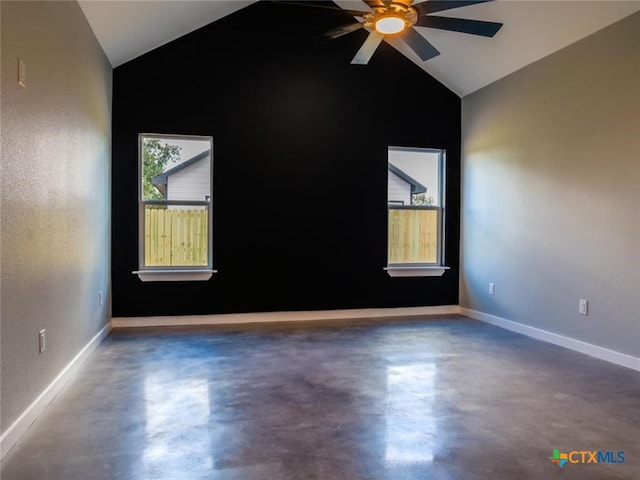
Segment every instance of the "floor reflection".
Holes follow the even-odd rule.
[[[387,367],[387,395],[385,412],[386,428],[386,437],[385,460],[390,466],[396,464],[424,464],[433,462],[435,445],[437,434],[437,424],[433,409],[435,397],[435,387],[436,367],[435,363],[418,363],[414,364]]]
[[[175,372],[168,373],[160,371],[147,374],[144,384],[144,401],[146,417],[145,443],[141,460],[141,478],[182,478],[186,472],[212,472],[214,465],[212,454],[214,445],[212,435],[215,431],[209,427],[209,417],[211,409],[211,402],[208,381],[202,378],[176,378]]]

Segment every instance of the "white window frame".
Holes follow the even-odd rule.
[[[439,155],[438,162],[438,191],[439,197],[437,206],[422,206],[421,209],[430,210],[436,210],[438,215],[437,224],[438,228],[437,235],[437,248],[436,261],[428,263],[389,263],[388,260],[389,227],[387,223],[387,266],[384,269],[390,277],[410,277],[441,276],[450,268],[444,265],[445,253],[445,219],[446,177],[445,173],[446,165],[446,149],[389,146],[387,152],[394,151],[402,151],[426,153],[436,153]],[[411,206],[396,206],[396,209],[411,208]],[[389,202],[387,202],[387,211],[388,213],[390,207]],[[389,218],[387,214],[387,222]]]
[[[218,271],[213,269],[213,212],[211,199],[213,195],[213,138],[208,136],[140,133],[138,137],[138,251],[139,270],[134,271],[143,282],[156,281],[204,281],[209,279]],[[144,200],[143,195],[142,179],[143,175],[143,141],[150,138],[164,139],[209,141],[210,145],[210,191],[209,200],[198,201],[182,200]],[[207,247],[207,266],[145,266],[145,209],[146,205],[176,205],[205,206],[208,212]]]

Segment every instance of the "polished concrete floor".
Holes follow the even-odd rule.
[[[484,479],[640,479],[640,373],[462,317],[452,316],[400,321],[259,326],[113,331],[3,461],[1,480],[111,480],[233,480]],[[548,459],[554,451],[599,451],[624,452],[624,463],[566,463],[562,469]]]

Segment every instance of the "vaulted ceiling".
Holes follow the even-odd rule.
[[[424,62],[400,40],[389,40],[390,44],[408,58],[460,96],[464,96],[640,10],[640,1],[592,0],[498,0],[449,10],[439,15],[498,22],[505,24],[495,37],[487,38],[430,28],[416,27],[420,34],[440,51],[441,55]],[[143,1],[79,0],[80,5],[113,67],[120,65],[168,42],[254,3],[254,0],[164,1],[149,0]],[[358,10],[369,10],[361,0],[334,0],[339,7]],[[315,10],[308,8],[307,15],[313,15]],[[345,14],[345,24],[353,19]]]

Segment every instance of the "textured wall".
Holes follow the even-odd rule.
[[[636,14],[507,77],[463,99],[462,259],[461,300],[462,306],[640,357],[640,97],[638,90],[640,83],[640,14]],[[589,316],[578,315],[578,298],[589,299]],[[488,296],[488,282],[496,283],[496,296]]]
[[[316,35],[349,21],[349,16],[329,10],[259,2],[114,69],[113,101],[113,316],[194,314],[437,305],[458,304],[460,98],[384,42],[366,67],[349,63],[368,33],[361,31],[324,43],[313,40]],[[220,272],[207,282],[142,282],[131,272],[138,268],[137,191],[138,186],[137,141],[139,133],[211,135],[214,143],[213,166],[214,267]],[[447,264],[452,268],[441,277],[390,278],[385,271],[387,252],[387,146],[446,148],[447,152]]]
[[[1,312],[1,429],[5,430],[106,323],[109,316],[110,209],[110,138],[111,68],[76,2],[2,2],[1,145],[2,160],[1,275],[2,297]],[[25,59],[27,70],[27,88],[17,85],[17,57]],[[47,347],[43,354],[38,354],[38,331],[43,328],[47,331]],[[106,294],[103,306],[99,306],[97,293],[101,290]]]

